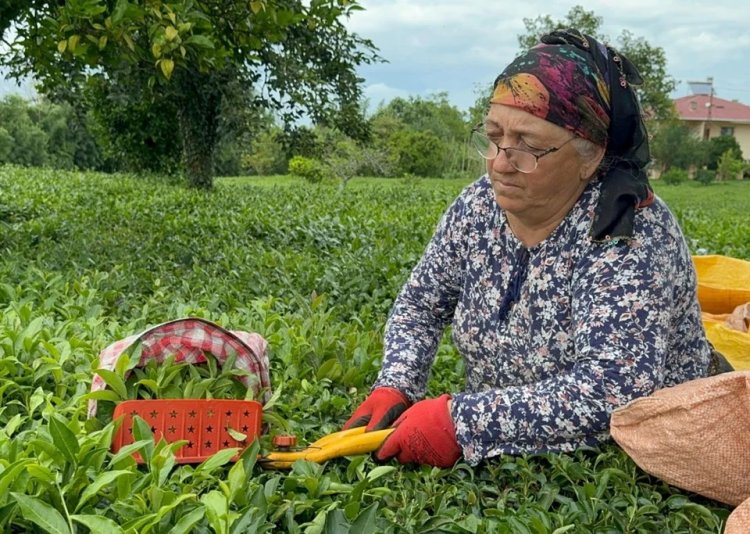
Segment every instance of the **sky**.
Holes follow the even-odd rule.
[[[595,0],[566,1],[548,0],[485,1],[475,0],[360,0],[365,10],[354,14],[348,24],[350,29],[373,41],[388,62],[364,67],[359,71],[365,80],[365,93],[373,106],[397,96],[427,96],[439,92],[447,92],[452,103],[461,109],[468,109],[476,99],[480,88],[486,88],[519,51],[517,36],[525,32],[524,19],[549,14],[554,20],[563,19],[572,6],[579,5],[603,18],[602,32],[614,42],[624,28],[665,51],[668,73],[678,82],[673,98],[691,94],[686,82],[713,77],[715,94],[720,97],[750,104],[750,2],[746,0]]]
[[[362,36],[371,39],[388,62],[364,67],[359,70],[371,108],[398,96],[427,96],[446,91],[451,102],[462,110],[468,109],[476,99],[480,88],[486,88],[518,52],[517,36],[525,31],[523,19],[549,14],[553,19],[563,19],[572,6],[579,4],[603,18],[602,32],[614,40],[625,29],[665,50],[668,73],[678,82],[673,98],[690,94],[687,82],[713,77],[715,95],[750,105],[750,4],[747,0],[518,0],[511,2],[504,0],[359,0],[365,10],[354,13],[347,26]],[[20,90],[13,81],[3,79],[0,72],[0,95],[10,92],[31,93],[28,84]]]

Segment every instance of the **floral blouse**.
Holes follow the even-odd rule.
[[[528,249],[512,234],[502,209],[497,205],[489,179],[484,176],[464,190],[444,215],[428,247],[398,297],[386,326],[384,361],[376,385],[401,389],[413,402],[424,397],[428,376],[443,330],[451,321],[453,341],[466,362],[466,391],[453,395],[452,415],[465,460],[472,464],[495,455],[560,451],[595,445],[608,438],[609,416],[615,408],[655,390],[706,375],[710,355],[696,294],[696,276],[688,249],[676,219],[660,199],[636,213],[633,239],[600,243],[592,241],[589,232],[599,191],[598,182],[591,183],[559,226],[542,242]],[[521,279],[514,303],[506,296]],[[525,278],[517,276],[519,269],[525,269]]]

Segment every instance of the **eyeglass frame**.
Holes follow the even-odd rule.
[[[472,135],[476,133],[484,135],[489,143],[495,146],[497,150],[496,156],[490,157],[486,157],[478,148],[477,151],[482,158],[487,161],[492,161],[498,157],[501,151],[505,152],[506,157],[513,168],[517,171],[526,174],[534,172],[538,167],[538,163],[539,159],[549,154],[559,151],[565,145],[577,137],[575,134],[558,146],[554,146],[547,149],[543,149],[540,154],[536,154],[528,150],[518,147],[502,147],[493,141],[484,130],[484,124],[477,124],[471,131]],[[534,168],[530,170],[526,171],[517,168],[508,156],[507,149],[516,150],[530,155],[535,158]]]

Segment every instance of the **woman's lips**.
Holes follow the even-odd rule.
[[[520,188],[520,185],[505,180],[497,179],[493,179],[492,181],[494,185],[499,186],[503,188]]]

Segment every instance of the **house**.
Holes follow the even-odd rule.
[[[742,151],[743,157],[746,161],[750,161],[750,106],[731,100],[722,99],[711,92],[707,94],[695,94],[679,98],[674,101],[678,117],[685,122],[696,135],[706,140],[723,135],[731,135],[735,137]]]

